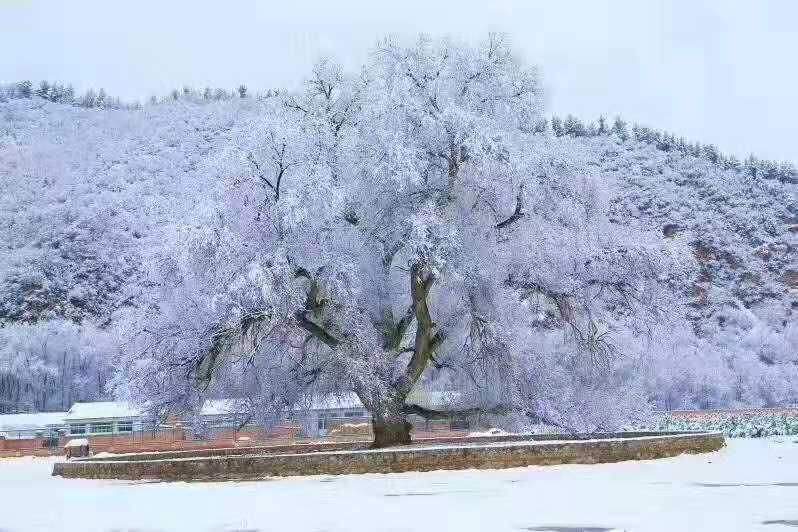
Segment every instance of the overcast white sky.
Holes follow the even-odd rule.
[[[183,85],[233,87],[242,82],[256,89],[295,85],[321,53],[332,56],[350,67],[359,64],[375,41],[389,33],[412,39],[420,32],[477,41],[491,31],[508,32],[521,56],[543,68],[549,112],[576,115],[584,119],[615,114],[700,141],[716,143],[723,150],[743,155],[753,151],[763,157],[798,161],[798,29],[798,0],[751,0],[685,1],[673,0],[405,0],[390,2],[343,0],[232,1],[172,0],[0,0],[0,81],[52,79],[73,83],[76,88],[99,87],[126,99],[143,99]]]

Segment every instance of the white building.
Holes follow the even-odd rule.
[[[345,423],[351,424],[368,423],[372,420],[370,415],[356,394],[348,393],[343,395],[317,396],[295,405],[292,412],[287,416],[287,421],[293,421],[299,424],[303,435],[313,437],[326,436],[332,428]],[[251,409],[243,399],[209,399],[204,402],[199,417],[210,430],[236,427],[248,420]],[[451,390],[439,391],[416,388],[408,395],[407,402],[425,408],[435,410],[456,410],[465,400],[460,392]]]
[[[32,439],[38,437],[52,437],[60,434],[76,437],[129,434],[155,426],[139,407],[127,401],[76,403],[66,412],[0,415],[0,439]],[[296,405],[285,421],[298,422],[304,435],[314,437],[327,435],[330,430],[338,425],[370,422],[371,417],[355,393],[311,398]],[[209,399],[204,402],[199,414],[201,421],[211,432],[233,428],[237,428],[248,421],[251,410],[244,399]],[[463,400],[458,392],[442,391],[414,390],[407,401],[430,409],[449,409]]]
[[[294,407],[293,417],[298,421],[305,435],[314,437],[327,435],[330,429],[342,423],[358,423],[369,422],[371,417],[356,394],[352,393],[339,396],[315,397],[304,404],[299,404]]]
[[[242,422],[246,419],[250,410],[244,400],[238,399],[209,399],[204,401],[199,413],[200,417],[204,423],[216,426],[233,426]]]
[[[243,399],[210,399],[204,401],[195,421],[199,421],[198,425],[193,426],[194,437],[207,438],[213,438],[232,429],[237,430],[249,420],[251,409]]]
[[[122,401],[115,402],[98,402],[74,403],[64,417],[64,422],[68,428],[69,436],[92,436],[122,434],[128,434],[143,430],[146,420],[141,409],[130,402]]]
[[[33,439],[39,437],[48,437],[58,433],[59,430],[63,430],[64,426],[64,418],[67,412],[44,412],[40,413],[34,413],[12,414],[0,415],[0,438],[8,440],[25,439]]]
[[[304,403],[297,404],[285,421],[297,421],[302,428],[303,434],[309,436],[324,436],[332,426],[342,423],[364,422],[370,419],[366,410],[355,394],[347,394],[342,396],[331,396],[324,398],[315,398]],[[227,428],[236,428],[248,420],[251,409],[243,399],[209,399],[204,402],[199,413],[200,418],[212,434],[215,430]]]

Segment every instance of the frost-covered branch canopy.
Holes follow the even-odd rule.
[[[666,314],[663,297],[682,282],[681,249],[657,236],[611,223],[601,179],[575,172],[555,152],[529,150],[533,124],[541,116],[541,87],[536,71],[519,63],[504,39],[494,35],[478,48],[424,39],[408,49],[388,40],[377,44],[363,70],[348,74],[329,61],[318,63],[301,92],[270,99],[262,114],[214,165],[225,185],[225,196],[202,215],[158,267],[159,297],[141,338],[142,350],[130,370],[137,390],[159,404],[188,405],[198,393],[222,393],[248,397],[262,415],[274,415],[308,395],[355,392],[372,414],[377,446],[410,441],[405,415],[425,410],[407,399],[419,387],[457,387],[468,400],[461,408],[519,413],[565,425],[577,417],[594,428],[618,422],[616,412],[605,416],[608,397],[624,391],[627,406],[641,399],[621,374],[630,372],[629,335],[645,333],[652,316]],[[568,390],[579,416],[553,407],[552,390]]]

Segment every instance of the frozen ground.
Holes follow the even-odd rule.
[[[477,531],[482,532],[519,531],[593,532],[619,530],[632,531],[798,531],[798,438],[788,437],[756,440],[736,439],[718,453],[650,461],[600,465],[535,467],[493,471],[465,471],[277,479],[268,481],[216,483],[137,483],[121,481],[68,480],[50,477],[51,459],[0,459],[0,532],[37,530],[78,531],[324,531]]]

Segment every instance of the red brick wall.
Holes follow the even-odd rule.
[[[51,449],[44,447],[42,438],[35,438],[31,439],[0,439],[0,457],[21,456],[31,455],[38,456],[47,456],[53,454],[62,454],[62,451],[57,449]]]
[[[43,448],[43,438],[35,438],[33,439],[0,439],[0,450],[5,450],[12,451],[30,449],[39,449]]]
[[[190,434],[180,428],[160,431],[144,431],[121,435],[87,436],[92,453],[108,452],[117,453],[148,452],[180,450],[218,449],[251,445],[296,443],[299,433],[299,426],[287,425],[265,429],[257,427],[245,427],[237,431],[233,429],[225,430],[216,434],[210,440],[194,440]],[[45,456],[53,454],[64,454],[63,448],[67,441],[84,436],[75,435],[60,438],[59,448],[44,448],[42,438],[19,440],[0,440],[0,456],[17,456],[30,455]]]

